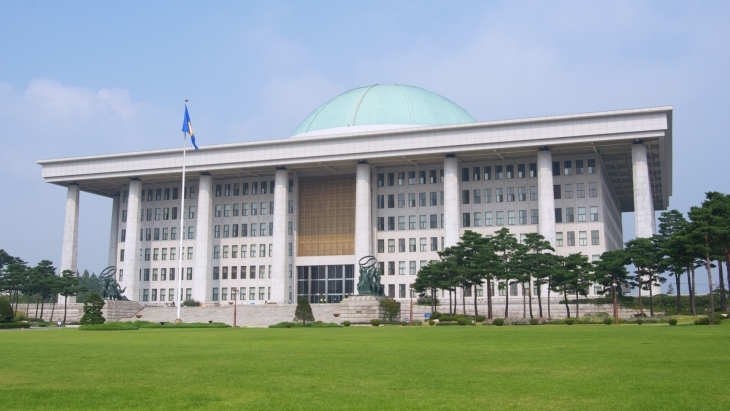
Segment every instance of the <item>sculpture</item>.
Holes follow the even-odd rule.
[[[371,255],[363,257],[359,261],[359,272],[360,276],[357,288],[359,295],[384,296],[384,287],[380,282],[381,274],[376,265],[377,261],[375,257]]]
[[[121,288],[115,279],[116,269],[113,265],[104,269],[99,276],[102,284],[102,289],[101,296],[103,299],[107,299],[125,301],[129,301],[129,299],[123,295],[126,288],[122,289]]]

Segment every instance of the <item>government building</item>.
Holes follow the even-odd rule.
[[[518,239],[533,231],[544,235],[561,255],[579,252],[595,259],[604,251],[622,248],[622,212],[633,212],[637,238],[655,234],[655,210],[666,210],[672,187],[672,106],[484,122],[476,121],[468,112],[443,96],[418,87],[402,85],[373,85],[344,92],[315,109],[288,138],[201,147],[199,151],[187,150],[185,190],[181,189],[183,148],[46,160],[39,161],[45,181],[67,188],[61,270],[77,270],[79,191],[112,198],[108,265],[117,267],[117,279],[129,299],[151,304],[173,302],[180,275],[182,298],[213,304],[237,299],[245,304],[290,303],[303,296],[314,302],[336,303],[356,292],[359,259],[375,255],[387,296],[403,300],[421,265],[438,258],[437,251],[456,244],[465,229],[489,235],[506,226]],[[522,296],[522,288],[516,284],[493,288],[497,304],[501,295]],[[484,296],[485,289],[465,290],[466,295]],[[601,290],[590,286],[589,296]]]

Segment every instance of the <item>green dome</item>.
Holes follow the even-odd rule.
[[[419,87],[395,84],[381,85],[376,84],[347,91],[330,100],[315,110],[295,129],[292,136],[319,130],[353,126],[397,125],[431,126],[477,122],[469,113],[451,101],[437,94]]]

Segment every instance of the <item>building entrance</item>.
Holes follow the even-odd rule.
[[[321,266],[297,266],[297,295],[298,299],[304,297],[308,299],[311,303],[340,303],[344,297],[354,294],[354,265],[323,265]]]

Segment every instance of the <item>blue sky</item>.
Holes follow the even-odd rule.
[[[324,101],[346,90],[375,83],[400,83],[420,86],[450,98],[480,121],[665,105],[674,105],[674,193],[669,206],[684,211],[701,201],[706,190],[730,192],[726,158],[730,148],[727,129],[722,126],[730,110],[730,2],[509,2],[463,1],[437,2],[209,2],[23,2],[0,2],[0,131],[1,214],[0,247],[34,264],[42,258],[60,262],[65,190],[42,182],[38,159],[172,147],[178,145],[184,98],[188,98],[199,145],[288,137],[302,119]],[[79,268],[99,272],[106,263],[111,201],[82,193],[80,224]],[[624,214],[625,239],[633,238],[633,214]]]

